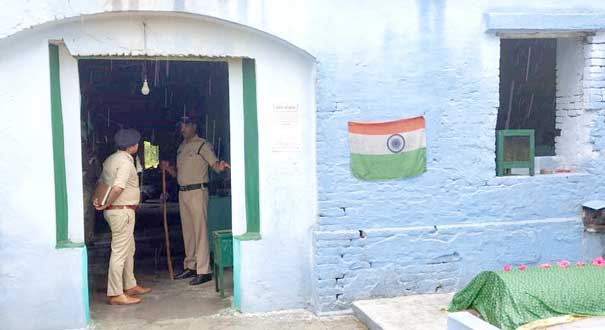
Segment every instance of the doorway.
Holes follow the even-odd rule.
[[[212,144],[216,156],[230,163],[229,77],[227,61],[117,58],[80,58],[78,64],[81,98],[81,123],[85,237],[88,253],[88,273],[92,320],[121,319],[115,308],[106,304],[107,269],[110,253],[111,232],[101,213],[94,210],[88,201],[100,174],[103,160],[115,151],[113,136],[119,128],[133,128],[141,132],[142,140],[135,162],[141,185],[141,203],[137,213],[135,229],[136,250],[135,257],[135,274],[142,285],[152,287],[155,291],[144,297],[143,303],[135,307],[140,318],[150,321],[212,314],[231,306],[232,284],[232,271],[225,272],[226,298],[221,298],[214,290],[214,280],[199,286],[189,286],[187,280],[170,281],[167,270],[166,246],[163,223],[163,201],[166,200],[172,264],[176,272],[182,269],[184,250],[178,204],[178,188],[175,179],[166,176],[166,191],[162,190],[162,174],[158,167],[160,160],[167,160],[174,164],[181,138],[178,126],[184,117],[195,118],[198,125],[198,135]],[[231,183],[229,172],[221,174],[209,173],[208,232],[231,229]],[[210,237],[211,256],[213,254]]]

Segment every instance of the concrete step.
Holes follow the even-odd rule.
[[[448,314],[442,309],[450,303],[453,294],[432,294],[430,295],[417,295],[378,299],[357,301],[353,303],[352,310],[357,319],[367,326],[369,330],[443,330],[447,329],[464,330],[472,329],[481,330],[497,330],[497,328],[467,312],[460,312],[449,314],[450,319],[448,325]],[[605,317],[588,317],[571,323],[549,326],[548,330],[605,330]]]
[[[357,301],[353,303],[352,308],[355,316],[371,330],[440,330],[447,329],[447,313],[443,310],[450,302],[453,294],[431,294],[429,295],[416,295]]]

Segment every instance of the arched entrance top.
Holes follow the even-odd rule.
[[[239,15],[234,15],[217,10],[209,10],[205,12],[198,8],[189,8],[182,10],[176,10],[159,6],[152,8],[154,6],[146,6],[151,7],[138,10],[126,10],[111,8],[109,10],[100,8],[84,11],[77,13],[72,12],[56,13],[52,16],[44,15],[48,8],[44,7],[39,8],[41,15],[38,15],[34,18],[24,16],[25,12],[20,12],[21,21],[12,26],[7,21],[4,28],[0,25],[0,41],[10,38],[29,31],[34,31],[38,28],[77,21],[84,21],[87,19],[93,19],[113,16],[114,17],[123,15],[179,17],[183,18],[196,19],[221,25],[255,34],[283,45],[293,50],[314,61],[315,57],[307,50],[297,45],[292,41],[278,35],[278,32],[270,32],[261,27],[250,25],[245,23],[247,15],[240,13],[239,17],[232,17]],[[111,3],[121,3],[121,0],[115,0]],[[178,3],[184,1],[174,1],[176,7]]]

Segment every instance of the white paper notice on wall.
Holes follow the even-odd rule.
[[[279,103],[273,105],[273,137],[272,152],[277,153],[301,152],[302,138],[299,104],[284,103]]]

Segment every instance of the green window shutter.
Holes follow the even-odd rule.
[[[65,161],[63,124],[61,98],[59,57],[59,50],[57,45],[49,44],[50,77],[51,97],[51,117],[54,173],[55,203],[56,231],[56,239],[57,247],[71,247],[68,236],[68,210],[67,191]]]

